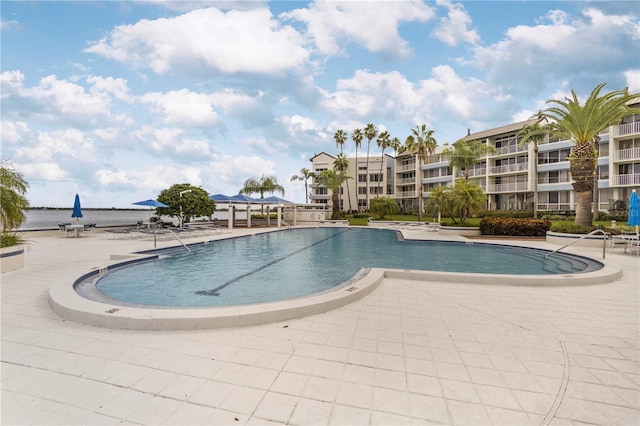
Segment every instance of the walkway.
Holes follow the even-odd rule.
[[[608,425],[640,424],[639,258],[633,255],[607,252],[607,260],[623,266],[624,276],[614,283],[575,287],[514,287],[497,285],[426,283],[388,278],[372,294],[353,304],[319,315],[278,323],[234,329],[194,331],[150,332],[101,329],[63,320],[47,306],[48,287],[62,279],[70,283],[82,273],[109,264],[111,255],[152,248],[153,241],[111,240],[100,234],[82,240],[43,236],[28,247],[26,268],[1,275],[1,424],[281,424],[304,425],[327,424],[448,424],[559,425],[581,423]],[[406,236],[437,238],[437,233],[406,229]],[[574,248],[567,249],[600,258],[602,249]],[[557,248],[542,242],[525,242],[535,247]],[[233,235],[264,230],[234,229]]]

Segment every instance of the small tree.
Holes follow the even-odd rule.
[[[251,195],[254,194],[260,194],[260,199],[264,198],[264,193],[269,193],[280,192],[284,196],[285,192],[284,187],[278,184],[276,176],[263,176],[259,179],[253,178],[247,179],[244,183],[243,188],[239,192],[239,194]]]
[[[461,178],[456,181],[456,182],[451,191],[451,202],[453,210],[458,214],[462,223],[466,222],[468,215],[475,214],[482,212],[486,203],[487,198],[480,186],[475,183],[466,181],[465,179]]]
[[[370,210],[372,214],[377,215],[380,219],[384,219],[385,215],[391,215],[399,213],[400,209],[398,204],[393,198],[389,197],[377,197],[371,200]]]
[[[291,182],[296,181],[304,181],[305,187],[305,203],[308,204],[308,198],[309,194],[308,187],[308,180],[314,178],[315,176],[314,172],[313,172],[306,168],[302,168],[300,171],[300,175],[293,175],[290,180]]]
[[[169,188],[162,191],[156,200],[170,206],[166,208],[160,207],[156,208],[156,214],[161,215],[175,217],[180,220],[182,213],[182,223],[188,223],[194,217],[212,216],[215,211],[215,202],[209,198],[208,192],[201,188],[193,186],[187,183],[175,184]]]
[[[439,222],[441,214],[451,218],[455,224],[456,221],[451,198],[451,188],[446,186],[441,185],[431,190],[426,201],[426,209],[433,212],[437,217]]]

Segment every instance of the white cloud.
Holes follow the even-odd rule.
[[[129,90],[126,80],[121,78],[106,77],[106,78],[98,76],[91,76],[87,78],[87,83],[91,84],[90,93],[110,93],[116,98],[123,101],[130,101]]]
[[[92,140],[87,138],[85,134],[77,129],[68,129],[64,130],[58,130],[51,132],[38,132],[35,143],[27,144],[20,146],[15,149],[15,156],[22,161],[29,160],[37,162],[49,162],[78,161],[87,164],[95,162],[95,155],[94,144]]]
[[[370,51],[403,56],[411,52],[408,43],[398,34],[398,27],[401,22],[424,22],[433,18],[435,12],[422,2],[415,1],[387,2],[367,2],[353,1],[333,2],[317,1],[310,4],[308,8],[302,9],[296,9],[281,15],[284,19],[292,19],[307,23],[307,34],[314,42],[319,52],[325,55],[334,55],[344,53],[342,45],[344,41],[360,44]]]
[[[448,9],[447,17],[441,18],[437,26],[432,33],[435,38],[451,46],[455,46],[461,42],[472,44],[477,44],[480,39],[479,34],[473,29],[468,28],[472,22],[470,17],[467,13],[462,3],[452,3],[447,0],[438,0],[436,4]]]
[[[65,180],[69,178],[68,173],[61,169],[60,165],[55,162],[50,161],[48,162],[33,162],[23,163],[16,165],[23,174],[29,176],[31,181],[54,181]]]
[[[213,99],[210,95],[193,92],[185,89],[163,93],[148,93],[140,97],[140,101],[144,103],[150,104],[154,107],[155,111],[162,115],[164,122],[205,127],[215,126],[219,120],[219,116],[212,108],[212,103]]]
[[[215,8],[196,10],[174,17],[140,21],[134,24],[117,26],[108,36],[93,44],[85,50],[138,68],[150,67],[155,73],[164,74],[175,68],[184,69],[207,69],[227,73],[242,72],[264,74],[274,74],[301,68],[310,54],[303,45],[303,37],[291,26],[283,26],[275,20],[268,9],[234,10],[225,13]]]
[[[27,123],[23,122],[15,122],[6,120],[2,120],[0,123],[0,133],[2,136],[2,144],[15,144],[24,140],[28,135],[29,131],[29,127]]]
[[[640,93],[640,69],[635,69],[624,72],[625,79],[630,92],[631,93]]]

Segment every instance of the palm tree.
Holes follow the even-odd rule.
[[[12,165],[4,160],[0,164],[0,218],[3,234],[17,228],[23,223],[26,218],[25,211],[29,208],[29,203],[25,196],[28,186],[21,173],[14,169]]]
[[[441,215],[444,214],[449,217],[455,222],[454,214],[451,197],[451,188],[443,185],[439,185],[431,190],[425,206],[427,210],[432,211],[437,217],[437,221],[440,222]]]
[[[515,137],[520,138],[520,144],[523,144],[527,142],[532,142],[534,155],[533,156],[534,169],[533,173],[534,177],[533,182],[533,217],[537,219],[538,203],[538,193],[537,189],[538,181],[537,167],[538,163],[538,144],[546,138],[549,133],[549,128],[545,126],[541,126],[538,121],[537,123],[525,125]]]
[[[264,193],[269,193],[280,192],[284,196],[285,191],[283,186],[279,185],[275,176],[263,176],[259,179],[251,178],[245,181],[243,188],[239,192],[239,194],[251,195],[256,193],[260,194],[260,199],[264,199]]]
[[[375,138],[378,133],[377,129],[373,123],[369,123],[365,126],[364,133],[365,136],[368,140],[367,154],[366,169],[366,202],[367,210],[369,207],[369,166],[370,148],[371,140]]]
[[[575,223],[584,226],[592,226],[593,216],[590,206],[593,198],[593,192],[598,190],[594,182],[597,169],[597,147],[600,140],[599,134],[610,126],[619,124],[623,117],[633,114],[629,104],[636,96],[631,95],[625,90],[614,91],[600,96],[601,91],[607,83],[601,83],[595,87],[582,106],[574,90],[571,91],[571,98],[567,97],[562,100],[551,99],[546,102],[553,105],[540,113],[540,117],[545,118],[550,121],[549,125],[553,135],[565,139],[572,140],[575,144],[572,148],[569,156],[572,185],[576,195],[576,212]]]
[[[378,187],[376,195],[376,199],[379,196],[383,173],[383,167],[385,163],[384,158],[384,150],[390,146],[391,141],[389,132],[385,130],[385,131],[381,132],[376,141],[378,147],[381,148],[381,158],[380,173],[378,179]]]
[[[339,128],[334,135],[334,139],[336,142],[336,146],[340,148],[340,154],[343,154],[343,149],[344,145],[346,142],[347,138],[347,134],[344,130],[340,129]],[[351,211],[352,210],[350,193],[349,185],[347,185],[347,191],[349,206],[349,211]],[[348,167],[348,163],[347,161],[347,165]]]
[[[461,178],[457,180],[451,191],[451,203],[454,211],[460,215],[461,222],[466,222],[467,216],[470,214],[480,213],[484,208],[487,198],[480,186],[474,183]]]
[[[338,172],[346,175],[346,171],[347,171],[349,166],[349,162],[346,156],[342,153],[341,153],[336,156],[336,157],[334,161],[333,166]],[[350,209],[351,211],[351,207],[350,200],[349,198],[349,203]],[[348,184],[347,187],[348,189]]]
[[[332,212],[331,219],[335,220],[339,218],[339,204],[338,191],[343,183],[350,178],[344,174],[339,172],[334,169],[329,169],[321,172],[317,177],[317,182],[326,187],[332,192],[331,198],[332,202]]]
[[[302,168],[300,171],[300,175],[293,175],[290,180],[291,182],[296,181],[304,181],[305,187],[305,203],[308,204],[308,198],[309,194],[308,187],[308,180],[313,178],[316,176],[313,172],[306,168]]]
[[[398,213],[400,209],[398,204],[393,198],[389,197],[377,197],[371,201],[370,210],[372,214],[377,214],[380,219],[384,219],[387,214],[393,215]]]
[[[411,134],[406,138],[405,143],[401,150],[406,151],[413,155],[416,155],[418,159],[418,189],[419,195],[418,220],[422,222],[422,215],[424,208],[424,203],[422,181],[422,164],[427,161],[428,157],[433,154],[437,146],[437,141],[433,136],[434,130],[427,130],[426,124],[423,124],[411,130]]]
[[[463,171],[465,180],[467,183],[469,181],[470,177],[469,169],[482,158],[489,154],[493,154],[498,151],[493,146],[485,144],[479,141],[468,141],[463,138],[453,143],[451,147],[442,151],[442,154],[450,157],[449,163],[451,168],[455,168]]]
[[[390,141],[389,146],[390,148],[394,150],[394,157],[397,157],[398,154],[401,149],[402,145],[402,143],[399,138],[395,137]]]
[[[358,150],[361,145],[364,136],[361,129],[357,128],[352,132],[352,139],[355,145],[355,154],[356,184],[356,197],[358,200],[357,185],[359,172],[358,159]],[[358,211],[360,211],[359,200],[358,201]]]

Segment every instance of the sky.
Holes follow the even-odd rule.
[[[317,153],[339,154],[333,135],[340,128],[350,133],[371,123],[404,141],[414,127],[425,123],[441,146],[476,132],[528,119],[551,99],[562,99],[574,90],[583,100],[598,83],[607,83],[603,92],[625,89],[640,93],[640,3],[636,1],[404,1],[287,2],[283,1],[79,1],[1,1],[0,158],[11,163],[30,185],[26,196],[33,207],[72,207],[76,192],[86,208],[131,208],[133,202],[153,198],[174,184],[188,183],[215,194],[237,195],[246,179],[273,175],[285,189],[284,199],[304,203],[304,183],[289,180],[303,168],[311,168],[310,159]],[[343,152],[354,157],[355,146],[349,137]],[[380,155],[375,139],[371,142],[370,155]],[[357,155],[366,155],[366,138]]]

